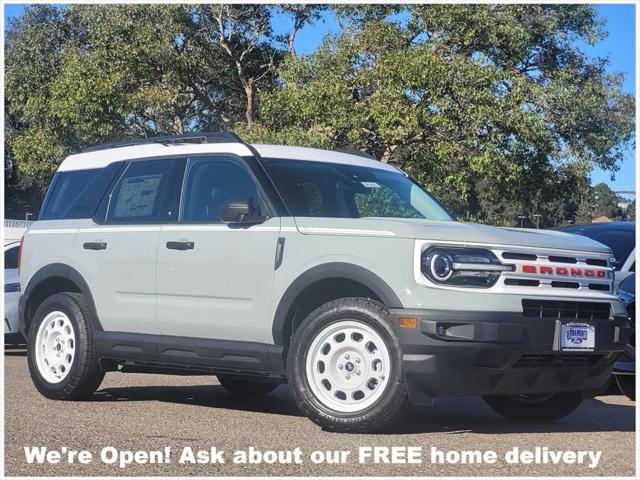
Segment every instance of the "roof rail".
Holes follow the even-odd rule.
[[[244,143],[240,137],[232,132],[198,132],[194,133],[167,136],[145,137],[133,138],[116,142],[91,146],[85,148],[81,150],[82,153],[131,146],[154,143],[158,143],[166,145],[188,143]]]
[[[358,156],[378,161],[379,160],[375,157],[354,147],[350,146],[345,146],[345,147],[337,149],[334,150],[334,151],[347,154]]]

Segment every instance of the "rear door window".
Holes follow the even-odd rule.
[[[153,223],[159,221],[163,205],[166,205],[166,198],[167,186],[171,184],[172,173],[175,162],[169,159],[141,161],[131,163],[122,176],[109,198],[109,206],[107,214],[107,223]]]

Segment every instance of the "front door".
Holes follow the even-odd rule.
[[[177,223],[161,226],[158,247],[157,282],[157,317],[161,333],[167,335],[227,340],[236,340],[266,343],[270,342],[269,317],[270,299],[273,281],[275,256],[280,226],[280,217],[270,218],[261,224],[249,226],[235,226],[222,223],[221,212],[229,202],[250,198],[258,210],[255,215],[264,215],[267,210],[262,195],[255,179],[240,158],[226,156],[192,157],[187,163],[180,206],[180,217]]]

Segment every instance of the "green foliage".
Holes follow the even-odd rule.
[[[247,116],[248,103],[246,83],[250,80],[252,91],[272,88],[274,79],[262,65],[267,57],[272,61],[277,49],[269,44],[270,16],[264,6],[233,6],[222,12],[230,47],[235,52],[247,51],[242,60],[242,71],[221,44],[218,10],[211,5],[73,5],[66,7],[35,5],[26,8],[23,16],[8,29],[6,51],[6,102],[10,125],[8,147],[11,157],[20,171],[36,178],[39,183],[46,184],[64,156],[85,146],[126,137],[181,133],[190,130],[213,130],[228,129]]]
[[[5,56],[7,155],[15,179],[29,177],[31,185],[44,186],[64,156],[82,147],[127,136],[180,133],[184,131],[233,129],[248,141],[332,148],[356,148],[398,165],[428,187],[459,218],[503,225],[517,225],[517,216],[541,214],[543,227],[585,216],[590,207],[588,174],[594,165],[615,172],[619,166],[624,148],[633,140],[635,102],[632,96],[621,92],[621,76],[606,74],[607,59],[589,60],[575,45],[575,39],[593,43],[604,37],[603,25],[593,8],[587,5],[318,5],[201,5],[35,5],[27,7],[23,16],[8,27]],[[342,29],[338,35],[327,36],[318,50],[306,57],[295,56],[294,37],[304,25],[318,21],[326,8],[332,8]],[[272,30],[273,10],[289,15],[292,24],[288,35],[277,37]]]
[[[603,216],[615,220],[625,220],[629,219],[619,204],[624,203],[624,199],[614,192],[604,183],[599,183],[592,188],[584,198],[576,218],[576,223],[589,223],[595,218]]]
[[[365,7],[355,18],[359,20],[337,36],[328,37],[320,49],[306,58],[289,58],[278,71],[284,86],[262,97],[261,125],[254,128],[254,139],[278,138],[290,143],[355,147],[401,166],[428,187],[444,204],[462,218],[477,219],[497,224],[515,224],[517,215],[543,214],[543,226],[556,224],[574,216],[579,197],[588,188],[588,172],[593,165],[615,171],[622,157],[622,148],[632,139],[634,98],[621,92],[621,77],[605,73],[605,60],[589,61],[572,43],[577,37],[592,43],[602,37],[602,27],[593,9],[587,6],[507,5],[475,6],[421,5],[407,8],[410,20],[398,23],[377,8]]]

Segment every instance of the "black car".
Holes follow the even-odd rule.
[[[630,320],[635,331],[635,222],[609,222],[607,223],[599,223],[572,225],[554,228],[563,232],[583,235],[606,245],[611,249],[615,258],[614,264],[615,272],[615,285],[616,293],[626,305]],[[635,332],[615,365],[614,376],[621,391],[630,399],[635,400]]]
[[[586,236],[607,246],[612,250],[615,260],[613,265],[615,269],[615,289],[627,277],[635,271],[635,222],[608,222],[604,223],[578,224],[553,228],[556,230]]]
[[[629,342],[615,364],[613,373],[620,389],[624,394],[632,400],[635,400],[635,274],[632,274],[619,284],[618,294],[620,298],[626,305],[630,320],[634,328],[634,332],[631,337]]]

